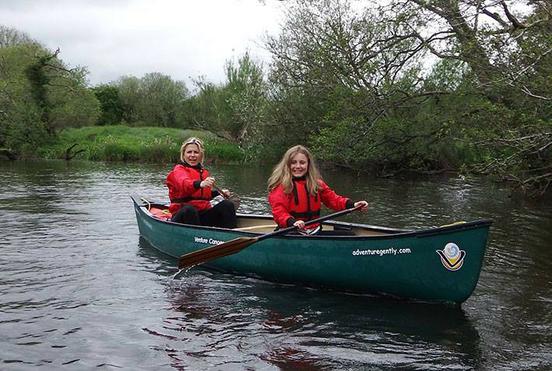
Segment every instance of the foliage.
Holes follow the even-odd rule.
[[[59,51],[51,52],[27,36],[12,29],[1,27],[0,32],[1,47],[0,53],[0,146],[16,156],[30,155],[37,145],[54,137],[61,129],[93,124],[99,115],[99,105],[97,100],[87,87],[85,79],[86,70],[82,68],[69,69],[58,57]]]
[[[68,68],[58,57],[59,51],[51,52],[14,30],[0,27],[0,149],[9,148],[19,152],[32,151],[36,145],[53,138],[64,128],[94,124],[101,103],[100,125],[121,123],[136,127],[130,136],[120,127],[106,127],[106,133],[92,127],[92,140],[77,130],[62,132],[61,143],[40,147],[41,153],[51,157],[70,157],[76,154],[91,159],[172,161],[182,138],[174,131],[165,138],[162,133],[138,143],[132,137],[142,138],[154,126],[211,131],[209,151],[222,158],[243,161],[276,161],[285,148],[297,143],[309,145],[321,160],[354,169],[369,169],[385,175],[407,171],[428,173],[457,171],[481,173],[512,181],[526,192],[545,193],[552,182],[552,12],[549,0],[496,1],[442,0],[392,0],[384,2],[360,2],[349,0],[290,0],[280,34],[267,37],[265,45],[273,58],[265,80],[263,66],[247,54],[225,65],[226,81],[220,84],[211,83],[202,77],[194,81],[198,92],[191,97],[184,84],[159,73],[148,74],[141,78],[126,76],[113,83],[88,90],[85,83],[86,69]]]
[[[186,101],[183,105],[183,109],[184,127],[190,127],[207,130],[218,133],[222,137],[224,137],[230,140],[232,139],[224,128],[226,120],[229,116],[225,93],[223,87],[206,81],[200,78],[194,82],[198,89],[198,93]]]
[[[99,125],[113,125],[121,123],[123,119],[124,109],[122,101],[120,97],[119,90],[116,86],[107,84],[101,84],[92,89],[101,106],[101,113],[97,123]]]
[[[0,25],[0,48],[5,48],[20,45],[25,45],[36,44],[36,41],[32,40],[28,35],[15,29],[2,25]]]
[[[254,149],[262,132],[267,104],[266,93],[266,87],[263,77],[262,66],[251,59],[247,52],[236,63],[227,60],[226,67],[227,82],[219,85],[207,82],[202,79],[196,81],[199,92],[186,103],[186,118],[189,126],[207,129],[242,146],[250,156],[254,156]]]
[[[227,83],[225,87],[226,95],[226,102],[229,108],[231,117],[227,125],[231,136],[243,145],[245,138],[249,139],[254,138],[256,134],[255,130],[261,126],[264,119],[263,115],[266,102],[265,92],[266,90],[263,79],[263,72],[262,67],[251,59],[248,52],[238,60],[237,66],[231,61],[227,62],[226,69]]]
[[[0,48],[0,148],[4,148],[14,153],[20,153],[30,149],[33,143],[39,142],[47,135],[45,127],[40,119],[41,113],[40,108],[33,104],[30,83],[24,76],[26,64],[22,62],[30,59],[36,48],[34,45],[18,45]]]
[[[359,133],[368,132],[376,120],[381,117],[392,103],[391,99],[400,99],[396,91],[403,88],[398,82],[413,70],[417,71],[417,61],[411,56],[399,54],[400,49],[406,47],[398,42],[393,49],[384,49],[382,41],[391,31],[392,27],[378,22],[376,14],[356,12],[348,3],[340,1],[305,2],[299,1],[291,9],[279,38],[268,38],[267,45],[275,59],[269,80],[274,84],[275,115],[286,128],[286,136],[291,140],[306,141],[317,136],[322,131],[328,132],[339,122],[355,122]]]
[[[210,161],[239,162],[243,157],[243,152],[227,141],[221,139],[209,132],[193,130],[183,130],[171,128],[147,127],[134,128],[122,125],[106,126],[93,126],[66,130],[59,135],[59,140],[40,147],[37,152],[37,156],[55,159],[64,159],[68,156],[78,152],[76,158],[97,161],[118,161],[161,162],[175,163],[179,161],[180,147],[183,141],[190,136],[195,136],[204,140],[207,148],[206,160]]]
[[[289,6],[286,20],[278,37],[269,37],[266,44],[274,59],[270,77],[273,100],[270,110],[274,125],[268,125],[270,142],[284,147],[299,142],[308,143],[323,160],[358,169],[371,168],[386,174],[405,170],[428,172],[455,170],[482,172],[517,181],[524,188],[546,190],[552,181],[551,101],[552,51],[552,9],[547,1],[498,2],[394,0],[380,6],[367,3],[357,6],[347,0],[327,0],[316,2],[297,0]]]
[[[175,81],[169,76],[159,73],[149,73],[140,78],[129,76],[122,77],[115,83],[112,86],[117,89],[120,102],[116,103],[122,105],[122,119],[128,124],[134,126],[145,126],[178,127],[182,126],[180,117],[182,113],[182,106],[189,93],[185,83],[180,81]]]
[[[95,123],[99,114],[99,103],[92,92],[87,88],[85,78],[87,71],[81,68],[68,69],[62,61],[57,58],[59,50],[52,53],[45,50],[38,50],[26,68],[25,74],[30,83],[31,89],[31,96],[42,113],[41,120],[45,125],[49,135],[55,135],[59,130],[69,127],[85,126]]]

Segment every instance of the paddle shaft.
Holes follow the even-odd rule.
[[[234,254],[244,249],[254,243],[268,238],[284,234],[292,231],[298,229],[297,225],[292,226],[259,236],[255,237],[239,237],[221,244],[215,245],[183,255],[179,258],[178,265],[180,269],[197,265],[225,256]],[[363,207],[360,204],[359,206],[347,209],[312,220],[305,222],[305,225],[309,225],[322,222],[326,220],[347,214]]]
[[[227,194],[223,192],[219,187],[215,186],[211,187],[214,188],[223,198],[227,199],[230,197],[226,195]]]

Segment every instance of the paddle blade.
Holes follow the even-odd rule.
[[[258,237],[240,237],[218,245],[215,245],[199,250],[183,255],[179,258],[178,265],[179,269],[191,267],[212,260],[237,253],[252,244],[258,241]]]

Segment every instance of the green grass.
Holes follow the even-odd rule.
[[[214,160],[227,163],[234,163],[243,161],[243,151],[236,145],[226,140],[220,138],[208,131],[153,127],[131,127],[120,125],[115,126],[98,126],[67,129],[61,132],[56,140],[37,149],[36,153],[38,157],[53,159],[64,159],[68,148],[76,144],[71,153],[79,152],[74,158],[95,161],[122,161],[160,163],[179,161],[179,153],[182,142],[193,135],[205,141],[206,151],[206,157],[208,161]]]

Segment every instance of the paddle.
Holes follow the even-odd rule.
[[[216,186],[212,186],[223,198],[228,200],[234,204],[234,209],[237,211],[240,205],[240,200],[239,196],[232,192],[231,193],[230,191],[228,196],[223,190]],[[212,203],[213,207],[217,202],[214,204]]]
[[[235,254],[256,242],[272,237],[284,234],[299,228],[296,226],[292,226],[287,228],[282,229],[256,237],[239,237],[221,244],[215,245],[183,255],[179,258],[178,265],[179,269],[195,266],[206,262],[212,260],[229,255]],[[317,223],[333,218],[350,213],[363,207],[363,205],[359,205],[359,206],[347,209],[315,219],[305,222],[305,225],[309,225]]]

